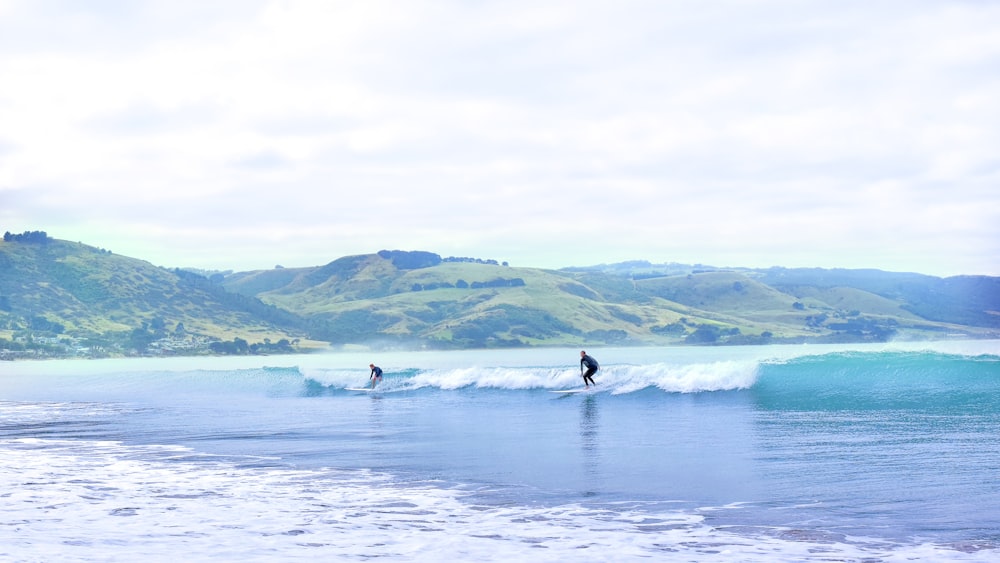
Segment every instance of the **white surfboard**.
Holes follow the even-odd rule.
[[[578,388],[580,389],[558,390],[550,390],[551,393],[564,394],[571,394],[584,392],[588,392],[592,389],[586,388]]]
[[[346,391],[350,391],[367,392],[374,391],[374,389],[366,387],[367,388],[345,388]]]

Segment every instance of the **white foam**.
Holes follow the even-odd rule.
[[[328,386],[332,389],[342,389],[346,387],[360,387],[370,384],[370,371],[366,369],[334,369],[310,367],[298,368],[303,376],[322,385]]]
[[[750,388],[756,380],[759,363],[755,361],[723,361],[719,362],[692,364],[615,365],[603,367],[595,377],[599,384],[599,389],[621,394],[653,387],[669,392],[689,393]],[[387,378],[381,387],[384,391],[435,388],[447,390],[466,388],[509,390],[548,389],[562,389],[578,387],[582,384],[580,372],[574,369],[530,367],[468,367],[422,371],[409,378]]]
[[[0,441],[4,462],[0,468],[0,526],[6,538],[0,547],[1,560],[75,561],[336,560],[440,561],[641,561],[750,561],[911,560],[996,561],[1000,551],[969,546],[904,545],[797,530],[766,528],[719,529],[712,526],[703,513],[638,505],[487,506],[472,504],[467,491],[434,483],[400,483],[388,475],[359,471],[310,471],[271,467],[245,467],[234,461],[200,460],[197,453],[177,446],[126,446],[119,443],[20,439]]]
[[[627,393],[653,386],[667,392],[690,393],[744,389],[752,387],[758,376],[759,363],[755,361],[732,361],[727,361],[681,365],[661,364],[615,367],[601,372],[603,376],[602,381],[606,380],[616,387],[615,393]]]

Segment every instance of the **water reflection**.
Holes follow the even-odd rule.
[[[384,401],[383,397],[375,393],[371,393],[369,397],[370,401],[368,420],[368,431],[370,437],[385,438],[384,427],[385,429],[384,412]]]
[[[579,430],[581,442],[583,466],[583,475],[588,489],[584,494],[589,497],[596,494],[593,489],[600,489],[600,483],[596,482],[599,472],[598,463],[600,459],[599,446],[599,435],[598,430],[600,419],[597,401],[594,396],[589,395],[584,397],[581,406],[581,413]]]

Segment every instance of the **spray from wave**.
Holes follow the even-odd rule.
[[[613,365],[602,368],[597,375],[598,391],[617,395],[652,389],[670,393],[693,393],[745,389],[753,386],[757,378],[759,363],[755,361],[723,361],[709,363],[678,365],[664,363],[644,365]],[[386,371],[378,391],[385,393],[436,389],[446,391],[469,389],[508,391],[573,389],[582,386],[581,373],[572,369],[545,367],[465,367],[445,369]],[[305,377],[313,385],[335,391],[367,384],[367,379],[351,373],[339,371],[309,370]]]

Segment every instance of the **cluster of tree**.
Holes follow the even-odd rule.
[[[10,340],[0,337],[0,351],[21,351],[29,349],[32,346],[38,346],[32,342],[19,342],[14,340]]]
[[[36,354],[40,353],[46,357],[58,357],[67,355],[63,346],[59,344],[54,344],[50,341],[44,342],[29,338],[21,340],[11,340],[0,337],[0,359],[6,359],[8,352],[21,352],[32,351]]]
[[[670,336],[670,335],[677,336],[684,335],[686,332],[686,328],[684,322],[677,322],[665,325],[657,325],[650,327],[650,332],[661,335]]]
[[[501,265],[506,267],[509,266],[508,262],[499,262],[493,259],[484,259],[468,257],[456,257],[452,256],[443,259],[443,262],[466,263],[470,263],[490,265]]]
[[[510,279],[502,278],[497,278],[489,281],[475,281],[470,283],[460,279],[453,284],[446,282],[436,282],[424,284],[416,283],[411,285],[411,291],[424,291],[444,288],[473,289],[489,288],[512,287],[521,287],[527,284],[522,278],[514,278]]]
[[[50,321],[44,317],[38,315],[30,317],[28,325],[33,331],[57,334],[62,334],[66,328],[62,324]]]
[[[213,342],[209,344],[209,348],[213,353],[227,355],[245,355],[275,353],[289,353],[294,352],[293,343],[286,339],[282,339],[275,343],[270,342],[268,338],[262,343],[257,343],[251,344],[244,339],[237,337],[230,342],[224,341]]]
[[[436,266],[443,262],[462,263],[468,263],[509,266],[506,261],[501,263],[496,260],[467,257],[458,257],[452,256],[444,258],[435,253],[423,251],[379,250],[378,256],[391,261],[395,267],[404,270],[421,269]]]
[[[698,326],[694,331],[686,336],[684,340],[686,343],[697,344],[711,344],[719,342],[723,337],[732,337],[740,335],[740,329],[735,327],[729,328],[722,328],[712,325],[704,324]]]
[[[51,240],[44,231],[26,231],[21,234],[13,234],[8,231],[4,233],[3,242],[15,242],[38,243],[46,243]]]
[[[441,256],[435,253],[422,251],[380,250],[377,254],[384,259],[390,260],[396,268],[403,270],[408,270],[432,267],[438,265],[442,262]]]
[[[684,337],[684,342],[690,344],[716,344],[720,343],[731,344],[764,344],[772,341],[773,335],[770,331],[765,331],[758,335],[742,335],[740,329],[735,327],[725,328],[713,325],[693,322],[685,317],[676,322],[665,325],[651,326],[650,332],[665,336]],[[689,328],[694,330],[688,332]]]
[[[863,317],[850,319],[845,322],[835,323],[828,323],[827,328],[834,331],[842,332],[863,340],[878,342],[884,342],[888,340],[897,333],[898,322],[893,319],[882,320],[868,319]]]
[[[154,341],[168,337],[168,327],[165,319],[159,316],[156,316],[148,321],[143,321],[141,327],[133,329],[129,334],[127,340],[127,347],[141,353],[146,352],[148,348]],[[176,336],[182,336],[187,333],[182,322],[178,322],[173,333]]]
[[[814,315],[810,315],[805,318],[805,323],[808,327],[813,328],[819,328],[828,320],[829,316],[825,313],[821,313]]]
[[[456,284],[452,284],[447,282],[434,282],[425,284],[415,283],[411,285],[410,290],[413,291],[427,291],[445,288],[453,288],[457,287]],[[468,287],[468,283],[465,283],[464,287]],[[462,283],[462,280],[458,281]]]
[[[469,288],[473,289],[486,288],[511,287],[521,287],[526,285],[525,281],[521,278],[513,278],[509,279],[503,278],[497,278],[492,280],[481,282],[473,282],[469,284]]]

